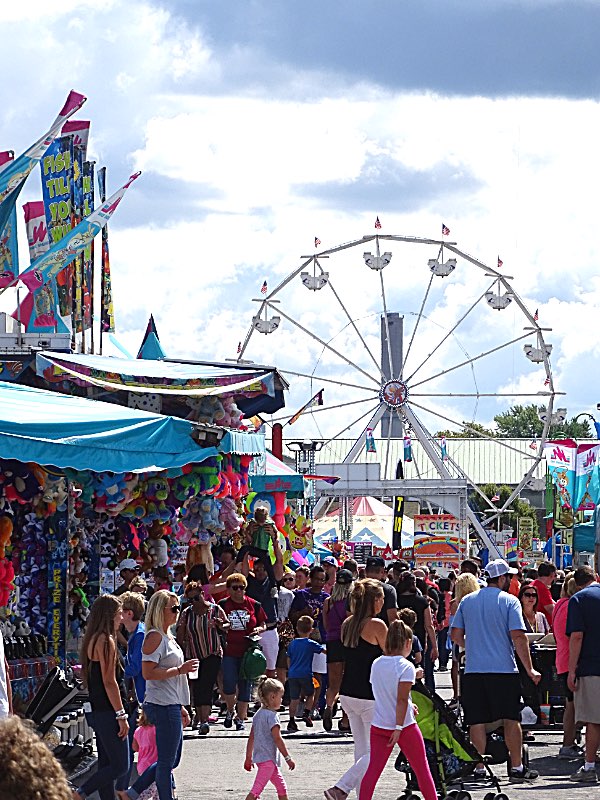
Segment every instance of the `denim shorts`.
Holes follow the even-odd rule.
[[[222,662],[223,684],[223,690],[225,695],[233,695],[237,693],[237,699],[242,702],[249,702],[251,695],[251,682],[247,680],[238,678],[243,657],[224,656]]]
[[[295,700],[299,699],[302,693],[305,697],[309,697],[313,695],[315,690],[312,675],[299,678],[288,678],[288,682],[290,697],[290,699]]]

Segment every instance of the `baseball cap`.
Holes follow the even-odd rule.
[[[352,583],[354,579],[353,574],[349,570],[345,569],[340,569],[336,575],[336,583],[341,584],[348,584]]]
[[[366,559],[366,570],[385,568],[385,561],[382,557],[376,556],[371,556]]]
[[[137,570],[139,567],[138,563],[134,559],[130,558],[126,558],[119,563],[118,568],[120,571],[125,570]]]
[[[488,577],[494,579],[506,574],[517,574],[517,569],[511,568],[504,559],[498,559],[489,561],[485,569],[485,572]]]
[[[332,556],[326,556],[326,557],[322,559],[322,564],[328,564],[332,565],[337,566],[337,560]]]

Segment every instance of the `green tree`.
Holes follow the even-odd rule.
[[[497,436],[508,438],[537,438],[542,434],[543,424],[539,417],[539,413],[545,410],[543,405],[538,407],[532,403],[528,405],[515,405],[505,412],[494,417],[498,430]],[[552,439],[559,438],[590,438],[592,434],[587,420],[578,421],[574,418],[559,425],[551,425],[549,429],[548,438]]]
[[[478,434],[489,437],[497,437],[498,433],[476,422],[468,422],[463,420],[461,424],[463,428],[459,431],[451,431],[453,430],[440,431],[434,435],[437,437],[445,436],[447,438],[477,438]]]
[[[534,534],[538,533],[539,527],[535,509],[529,504],[519,498],[515,498],[504,512],[500,516],[500,524],[512,527],[516,532],[519,517],[529,517],[533,519]],[[500,500],[491,504],[500,509],[513,491],[508,485],[486,484],[480,487],[483,494],[490,500],[496,495],[500,495]],[[491,506],[477,493],[472,493],[469,498],[471,506],[477,511],[482,513],[482,523],[485,524],[485,514],[491,514]]]

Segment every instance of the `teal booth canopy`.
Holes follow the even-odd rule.
[[[194,424],[181,419],[132,409],[117,405],[10,383],[0,383],[0,458],[78,470],[105,471],[118,473],[168,470],[177,470],[189,463],[199,463],[226,450],[228,442],[237,450],[253,451],[261,446],[260,437],[250,436],[247,442],[239,432],[223,442],[219,450],[213,447],[201,448],[192,437]]]

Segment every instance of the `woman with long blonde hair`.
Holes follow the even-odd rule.
[[[117,649],[116,635],[122,621],[122,607],[119,599],[111,595],[103,595],[96,599],[91,608],[81,650],[82,676],[89,695],[90,711],[86,713],[89,723],[95,732],[98,754],[98,770],[78,789],[73,791],[73,800],[83,800],[97,791],[101,800],[114,800],[116,782],[130,770],[128,733],[129,729],[127,710],[123,707],[127,703],[124,682],[124,669]]]
[[[456,580],[454,588],[454,596],[450,604],[449,631],[452,629],[452,622],[457,610],[458,606],[463,598],[469,594],[476,592],[481,588],[476,577],[472,573],[466,572],[459,575]],[[453,697],[449,704],[453,705],[458,705],[458,681],[459,659],[459,650],[458,645],[452,644],[451,649],[451,680],[453,691]]]
[[[129,790],[117,793],[120,799],[136,798],[155,781],[160,800],[173,800],[173,782],[172,771],[180,762],[184,728],[191,721],[186,708],[190,700],[187,674],[198,670],[199,664],[197,659],[184,660],[184,655],[171,630],[177,621],[180,609],[179,598],[174,592],[159,589],[151,596],[146,615],[146,631],[142,652],[142,674],[146,682],[146,693],[143,706],[143,712],[156,729],[157,763],[148,767]]]
[[[340,691],[340,702],[349,719],[354,739],[354,765],[330,788],[323,793],[328,800],[344,800],[352,790],[358,787],[369,763],[369,737],[375,702],[370,681],[371,665],[384,651],[388,626],[378,617],[384,605],[384,591],[380,582],[373,579],[365,579],[355,582],[350,598],[351,615],[342,623],[341,640],[345,648],[345,666]]]

